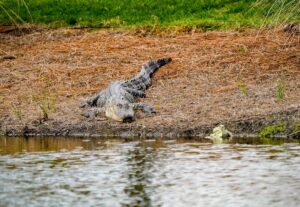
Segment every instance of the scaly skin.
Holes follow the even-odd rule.
[[[109,118],[116,120],[116,121],[129,122],[134,120],[134,110],[141,110],[149,114],[154,112],[153,108],[147,104],[141,103],[136,103],[136,99],[145,97],[145,92],[151,85],[151,78],[154,73],[161,67],[166,64],[172,61],[171,58],[167,58],[148,62],[142,66],[140,73],[131,79],[126,81],[118,81],[114,82],[105,89],[101,91],[96,95],[88,99],[85,103],[81,104],[81,107],[90,107],[91,109],[86,112],[82,115],[88,118],[93,118],[99,114],[104,113]]]

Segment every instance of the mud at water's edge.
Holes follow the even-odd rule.
[[[193,138],[202,139],[209,135],[212,132],[213,128],[220,124],[224,124],[227,129],[233,133],[233,137],[244,138],[256,138],[262,136],[261,132],[268,127],[269,128],[275,127],[280,125],[284,126],[284,130],[271,132],[266,136],[269,138],[287,138],[285,139],[293,138],[300,139],[300,133],[296,128],[300,122],[300,108],[290,108],[288,110],[263,116],[247,117],[249,118],[228,121],[224,123],[217,123],[206,125],[201,125],[191,128],[187,126],[161,126],[153,128],[140,126],[133,126],[129,124],[109,125],[106,121],[101,124],[94,122],[88,126],[87,125],[75,126],[65,124],[59,127],[54,127],[49,124],[43,124],[35,128],[30,128],[26,126],[21,129],[11,127],[1,133],[4,136],[58,136],[81,137],[103,137],[140,138],[164,138],[168,139],[185,138]]]

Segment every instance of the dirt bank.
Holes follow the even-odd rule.
[[[258,133],[264,126],[282,123],[288,126],[285,134],[292,132],[293,125],[300,120],[300,52],[299,35],[280,31],[213,32],[163,36],[157,35],[142,35],[111,30],[92,31],[63,29],[55,30],[43,30],[39,29],[22,35],[10,32],[0,33],[0,127],[3,133],[10,134],[43,134],[77,135],[81,134],[139,136],[201,136],[210,132],[211,128],[220,123],[224,124],[235,133]],[[118,123],[108,120],[104,117],[98,117],[94,120],[88,120],[79,114],[83,112],[78,107],[80,101],[94,94],[114,80],[130,78],[140,70],[140,66],[148,60],[163,57],[172,57],[174,61],[156,74],[152,86],[147,92],[147,97],[140,101],[152,104],[158,113],[150,117],[140,113],[134,123]],[[8,55],[16,58],[1,58]]]

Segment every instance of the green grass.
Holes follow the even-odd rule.
[[[27,22],[37,24],[44,24],[52,26],[68,26],[72,25],[83,26],[102,26],[125,27],[140,27],[155,26],[160,28],[177,27],[187,27],[200,28],[204,30],[209,30],[233,28],[248,27],[258,27],[273,24],[279,24],[286,21],[299,22],[299,17],[300,3],[295,0],[184,0],[163,0],[159,1],[155,0],[0,0],[0,23],[22,23]]]

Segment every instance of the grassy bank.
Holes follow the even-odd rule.
[[[299,1],[293,0],[184,0],[173,0],[175,1],[165,0],[160,1],[152,0],[143,1],[138,0],[50,0],[0,0],[0,23],[24,23],[44,24],[52,26],[67,26],[71,25],[84,26],[103,26],[126,27],[139,27],[156,26],[160,28],[171,27],[193,27],[208,30],[247,27],[258,27],[273,24],[280,24],[284,22],[299,22],[299,15],[300,5]]]

